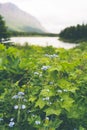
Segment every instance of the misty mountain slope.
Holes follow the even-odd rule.
[[[28,32],[37,32],[41,33],[45,32],[45,30],[42,26],[41,24],[36,18],[29,14],[25,12],[20,9],[15,5],[11,3],[6,3],[4,4],[0,4],[0,14],[5,18],[6,24],[7,25],[9,29],[17,31]]]

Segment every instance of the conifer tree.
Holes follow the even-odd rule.
[[[10,36],[6,26],[5,23],[5,22],[2,16],[0,14],[0,43],[4,43],[4,42],[9,40]]]

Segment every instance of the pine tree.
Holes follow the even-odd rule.
[[[6,26],[5,23],[5,22],[2,16],[0,14],[0,43],[4,43],[4,42],[9,40],[10,36]]]

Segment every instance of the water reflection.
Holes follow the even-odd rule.
[[[24,45],[26,41],[29,45],[35,45],[44,46],[48,46],[52,45],[53,47],[62,48],[68,49],[72,48],[76,46],[76,44],[70,43],[65,43],[59,40],[58,41],[58,37],[15,37],[11,38],[11,41],[15,43],[16,44]]]

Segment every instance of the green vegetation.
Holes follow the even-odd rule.
[[[10,36],[8,30],[7,32],[7,27],[5,25],[5,21],[4,21],[2,16],[0,14],[0,42],[3,42],[8,41]]]
[[[3,130],[60,130],[87,130],[87,45],[82,45],[73,49],[68,50],[62,49],[64,48],[57,49],[50,46],[47,47],[29,46],[27,44],[24,46],[11,46],[7,48],[2,44],[0,44],[0,129]]]
[[[79,25],[75,26],[68,27],[61,31],[59,35],[60,39],[66,42],[68,41],[69,42],[73,42],[78,43],[83,41],[87,41],[87,23],[86,25],[82,24],[82,25],[77,24]]]
[[[10,29],[11,37],[15,37],[13,36],[17,37],[21,36],[20,37],[33,36],[42,36],[40,37],[44,36],[42,37],[47,36],[54,37],[58,37],[58,34],[48,33],[42,33],[30,32],[24,32],[12,31]]]

